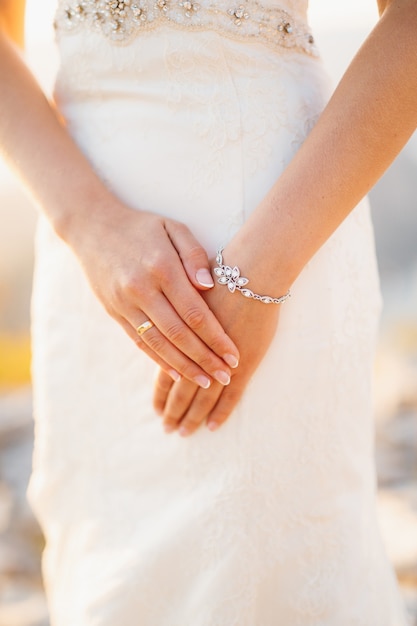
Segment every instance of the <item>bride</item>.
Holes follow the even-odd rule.
[[[375,512],[371,379],[372,361],[380,303],[372,230],[365,196],[405,144],[417,125],[417,5],[414,0],[379,0],[380,18],[332,96],[307,20],[307,0],[299,0],[57,0],[55,26],[60,62],[52,104],[47,102],[12,41],[20,42],[23,0],[0,0],[0,146],[39,206],[32,315],[36,441],[29,497],[45,532],[44,574],[53,626],[402,626],[407,623],[381,541]]]

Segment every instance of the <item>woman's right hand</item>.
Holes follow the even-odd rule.
[[[88,228],[78,229],[70,244],[79,258],[94,291],[110,315],[119,322],[134,342],[176,380],[180,375],[204,388],[208,387],[213,379],[223,384],[229,384],[231,367],[236,367],[240,356],[237,349],[203,299],[197,289],[208,289],[213,286],[207,254],[185,225],[148,212],[133,210],[116,200],[113,207],[106,206],[89,221]],[[148,319],[155,324],[140,336],[135,329]]]
[[[105,186],[69,134],[11,43],[4,24],[11,22],[3,17],[14,16],[20,3],[13,3],[13,10],[7,14],[0,0],[0,149],[14,166],[25,184],[59,236],[70,245],[79,259],[95,292],[107,310],[125,329],[134,342],[176,379],[179,374],[206,388],[212,379],[229,381],[230,367],[238,363],[238,352],[197,290],[205,288],[196,279],[197,270],[209,268],[207,256],[197,241],[182,224],[147,213],[131,209],[117,199]],[[149,318],[155,325],[139,337],[135,329]]]
[[[213,378],[228,383],[231,365],[237,363],[238,351],[197,291],[204,288],[196,278],[197,271],[209,268],[207,256],[190,232],[181,224],[152,214],[131,209],[117,199],[103,183],[73,140],[59,117],[50,105],[13,46],[3,28],[4,11],[0,0],[0,149],[14,166],[56,232],[72,248],[82,264],[93,289],[108,311],[125,329],[133,340],[165,370],[177,379],[179,374],[207,388]],[[148,319],[155,325],[139,337],[135,329]]]

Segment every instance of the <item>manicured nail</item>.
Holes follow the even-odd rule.
[[[210,421],[207,426],[209,430],[213,432],[214,431],[218,429],[219,425],[218,423],[214,421]]]
[[[178,431],[180,436],[185,437],[189,435],[190,434],[190,430],[186,427],[185,426],[181,426]]]
[[[225,372],[221,370],[219,370],[214,373],[214,376],[218,382],[225,386],[229,384],[230,382],[230,376]]]
[[[231,354],[225,354],[224,357],[223,356],[225,362],[233,369],[237,368],[239,363],[238,358]]]
[[[211,383],[210,379],[205,376],[201,375],[194,377],[194,381],[201,387],[205,389],[207,389],[210,387]]]
[[[212,277],[210,273],[206,268],[201,268],[203,269],[199,269],[196,273],[196,278],[199,284],[205,287],[213,287],[214,283]]]
[[[168,372],[168,373],[170,376],[174,381],[174,382],[178,382],[181,378],[181,376],[176,370],[170,369]]]
[[[174,432],[174,430],[176,430],[175,426],[172,424],[169,423],[164,425],[164,431],[168,434]]]

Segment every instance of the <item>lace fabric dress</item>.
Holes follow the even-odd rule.
[[[165,435],[151,405],[155,368],[97,302],[74,255],[55,235],[45,220],[39,222],[33,304],[33,321],[36,446],[29,495],[46,535],[44,570],[53,626],[404,626],[406,622],[393,575],[382,546],[376,518],[371,386],[371,370],[380,303],[372,230],[367,203],[358,206],[304,269],[292,288],[293,298],[282,307],[278,333],[236,410],[219,432],[211,433],[203,427],[189,439]],[[57,6],[56,27],[61,60],[55,94],[69,131],[101,177],[128,205],[185,221],[211,255],[237,231],[295,154],[327,102],[329,86],[306,23],[306,0],[232,2],[228,0],[189,2],[172,0],[115,1],[89,0],[82,2],[63,0]]]

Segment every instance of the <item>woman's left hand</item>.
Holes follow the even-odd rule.
[[[167,433],[178,429],[180,435],[185,436],[192,434],[205,420],[210,430],[216,430],[229,416],[241,397],[248,382],[264,356],[271,342],[277,328],[279,313],[279,305],[271,304],[267,305],[258,301],[246,298],[236,292],[231,294],[226,287],[217,284],[212,290],[201,294],[228,334],[239,348],[240,360],[238,368],[232,372],[230,384],[226,387],[214,382],[209,389],[203,389],[183,378],[175,382],[161,369],[156,380],[154,395],[154,406],[157,412],[163,416],[163,424]]]

